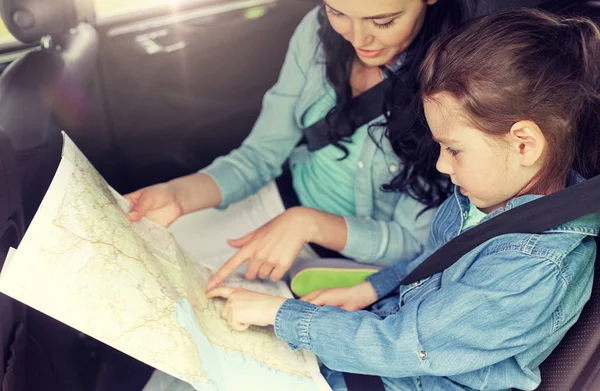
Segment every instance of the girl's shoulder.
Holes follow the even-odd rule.
[[[600,231],[600,213],[593,213],[555,227],[542,233],[509,233],[492,238],[471,251],[471,255],[478,257],[522,257],[553,263],[559,268],[563,266],[563,262],[568,258],[593,258],[595,254],[595,243],[593,239]],[[460,233],[461,222],[468,210],[467,202],[454,193],[440,206],[432,223],[432,239],[435,245],[443,245]]]

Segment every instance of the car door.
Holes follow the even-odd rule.
[[[99,76],[103,92],[108,125],[118,153],[123,159],[123,170],[126,180],[120,190],[124,192],[194,171],[207,165],[216,157],[226,153],[237,146],[249,132],[259,112],[263,94],[276,80],[292,33],[303,16],[320,2],[316,0],[203,0],[180,2],[159,0],[149,1],[128,1],[96,0],[97,28],[100,37]]]

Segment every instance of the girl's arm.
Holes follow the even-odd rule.
[[[410,300],[395,314],[382,318],[368,311],[348,312],[335,307],[319,307],[299,300],[286,300],[279,310],[274,323],[277,336],[288,342],[291,347],[312,350],[329,368],[339,371],[369,374],[390,377],[401,377],[425,375],[438,376],[450,376],[474,371],[507,359],[542,341],[561,324],[556,324],[553,315],[565,293],[566,285],[556,265],[547,259],[515,252],[506,252],[479,259],[457,282],[445,278],[438,291],[440,280],[436,281],[424,298]]]

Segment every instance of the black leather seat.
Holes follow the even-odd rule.
[[[79,22],[80,16],[74,0],[0,0],[0,13],[8,30],[21,42],[39,45],[8,66],[0,76],[0,136],[11,141],[14,152],[17,183],[20,189],[25,228],[32,219],[52,179],[60,161],[62,146],[61,129],[82,122],[89,109],[85,94],[86,84],[94,72],[97,49],[97,33],[91,25]],[[25,308],[25,326],[20,329],[26,343],[19,345],[19,352],[10,351],[19,364],[8,367],[6,381],[11,381],[2,390],[12,391],[63,390],[83,391],[92,388],[100,363],[98,358],[89,357],[96,346],[93,340],[82,336],[76,331],[30,308]],[[9,374],[20,368],[26,368],[27,376],[19,378]],[[8,318],[10,310],[0,306],[0,319]],[[0,186],[0,194],[6,190]]]
[[[0,389],[7,391],[18,391],[25,382],[27,375],[26,355],[27,341],[25,322],[25,306],[0,293],[0,341],[1,345],[0,356]],[[23,234],[23,217],[21,205],[21,197],[15,155],[10,141],[5,134],[0,133],[0,265],[4,262],[9,249],[17,247]]]
[[[59,163],[62,144],[60,129],[74,127],[82,123],[91,110],[91,104],[86,94],[87,84],[95,71],[98,41],[96,30],[88,23],[80,23],[74,1],[1,0],[0,11],[8,30],[19,40],[25,43],[39,42],[39,46],[11,64],[0,76],[0,127],[10,138],[17,156],[23,199],[24,216],[26,225],[30,222],[38,207]]]
[[[587,16],[593,18],[595,21],[600,22],[600,1],[586,1],[582,6],[581,14],[582,12],[582,14]]]
[[[94,21],[93,0],[0,0],[0,13],[9,31],[22,43],[39,44],[36,48],[11,64],[0,76],[0,132],[10,139],[14,148],[22,197],[25,228],[31,222],[60,162],[62,146],[61,130],[84,129],[93,119],[94,102],[90,95],[96,72],[98,41],[97,32],[89,22]],[[93,390],[112,391],[141,389],[151,372],[150,368],[32,309],[27,307],[27,338],[36,342],[28,345],[26,357],[28,370],[35,372],[27,378],[26,384],[21,383],[14,390],[76,391]]]

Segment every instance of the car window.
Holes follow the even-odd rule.
[[[97,17],[101,18],[105,17],[116,16],[122,14],[143,10],[153,6],[157,6],[177,3],[177,0],[129,0],[125,1],[121,0],[95,0],[95,8]],[[1,18],[0,20],[0,47],[5,44],[13,43],[18,41],[11,35]]]
[[[5,45],[3,44],[13,43],[17,41],[11,34],[6,27],[4,23],[0,17],[0,46]]]
[[[154,6],[166,5],[171,4],[175,5],[182,0],[125,0],[127,1],[119,0],[95,0],[95,9],[97,18],[104,18],[147,9]]]

